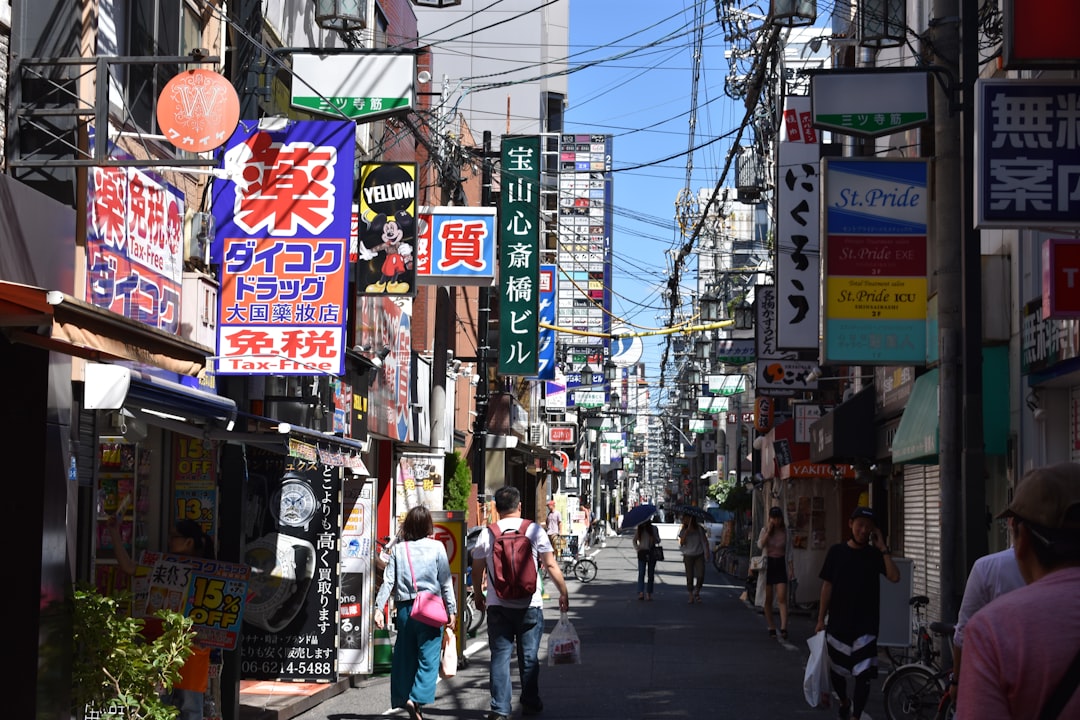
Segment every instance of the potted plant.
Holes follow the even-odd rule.
[[[76,716],[81,717],[88,706],[94,708],[101,720],[165,720],[177,717],[177,709],[161,699],[160,694],[179,680],[181,667],[192,652],[194,634],[191,620],[176,612],[161,610],[154,615],[161,621],[162,634],[149,641],[143,633],[145,620],[130,617],[126,610],[130,605],[130,592],[105,596],[90,588],[79,588],[74,593],[74,635],[73,700]]]

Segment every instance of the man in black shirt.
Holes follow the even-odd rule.
[[[845,542],[834,545],[829,549],[819,576],[822,580],[817,631],[826,630],[833,687],[840,700],[839,718],[858,720],[869,696],[869,683],[877,674],[877,637],[879,629],[880,574],[895,584],[900,578],[900,573],[892,559],[890,549],[877,528],[873,511],[867,507],[857,507],[848,521],[852,536]],[[847,680],[854,677],[853,699],[847,697]]]

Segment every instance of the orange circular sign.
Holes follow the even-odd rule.
[[[179,74],[170,80],[163,89],[158,99],[157,120],[162,133],[177,148],[191,152],[202,152],[214,149],[224,144],[232,135],[239,120],[239,99],[231,83],[218,73],[201,69],[193,69]]]

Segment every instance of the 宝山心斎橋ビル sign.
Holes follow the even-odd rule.
[[[538,368],[539,290],[540,169],[541,165],[539,136],[504,136],[501,144],[502,190],[500,209],[499,342],[498,372],[502,375],[535,376]]]
[[[352,202],[355,124],[347,121],[304,121],[263,128],[256,123],[241,122],[227,144],[223,162],[228,178],[214,182],[213,207],[217,230],[211,258],[222,265],[215,370],[219,374],[274,375],[341,375],[344,371],[345,326],[347,315],[348,258]]]

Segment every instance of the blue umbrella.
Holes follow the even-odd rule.
[[[673,512],[678,515],[688,515],[694,517],[700,522],[711,522],[712,518],[704,509],[696,506],[686,505],[677,505],[673,507]]]
[[[629,528],[634,527],[651,518],[657,513],[657,508],[651,504],[643,504],[630,509],[623,517],[621,528]]]

